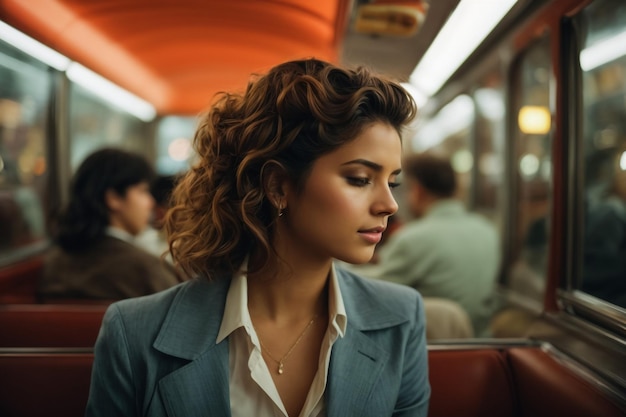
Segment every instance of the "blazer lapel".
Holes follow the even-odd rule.
[[[230,283],[230,279],[219,279],[212,282],[199,280],[188,286],[174,299],[153,346],[162,353],[191,361],[186,365],[163,377],[158,383],[158,390],[169,416],[230,416],[229,383],[229,349],[228,338],[216,345],[217,336],[224,312],[226,297]]]
[[[225,340],[184,367],[164,377],[157,385],[168,415],[172,417],[177,416],[181,417],[194,416],[200,417],[221,416],[231,416],[229,393],[228,341]]]
[[[363,416],[368,415],[367,409],[371,391],[375,385],[388,358],[388,353],[379,347],[360,331],[348,325],[345,336],[335,342],[332,353],[329,373],[330,377],[328,381],[328,417],[355,415]]]
[[[348,415],[375,416],[378,411],[372,407],[373,390],[379,381],[390,354],[384,347],[374,341],[367,333],[373,333],[399,325],[408,320],[401,316],[381,300],[380,294],[375,293],[373,287],[363,285],[363,280],[340,269],[336,269],[348,320],[344,337],[337,340],[333,346],[330,365],[327,391],[328,395],[328,417],[340,417]]]

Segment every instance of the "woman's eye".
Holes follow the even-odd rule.
[[[402,184],[398,182],[389,182],[388,184],[391,189],[393,189],[398,187]]]
[[[349,184],[360,187],[363,187],[371,183],[370,179],[365,177],[347,177],[347,180]]]

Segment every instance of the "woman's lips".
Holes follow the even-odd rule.
[[[382,234],[384,230],[384,227],[377,227],[372,229],[362,230],[358,231],[358,232],[363,239],[368,242],[368,243],[375,244],[379,243],[382,238]]]

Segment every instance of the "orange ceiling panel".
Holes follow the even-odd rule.
[[[206,108],[216,91],[244,88],[251,72],[259,72],[286,60],[312,56],[333,61],[338,59],[337,49],[345,28],[351,0],[58,0],[0,0],[0,18],[11,25],[152,103],[160,114],[195,114]]]

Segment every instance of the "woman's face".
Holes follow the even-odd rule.
[[[334,258],[351,263],[364,263],[370,260],[387,224],[388,217],[397,211],[398,206],[391,192],[401,168],[401,142],[398,134],[394,128],[384,123],[374,123],[364,130],[357,138],[316,160],[300,194],[291,189],[287,195],[286,215],[278,220],[280,237],[285,236],[289,251],[298,250],[302,255],[315,257],[322,261]]]

